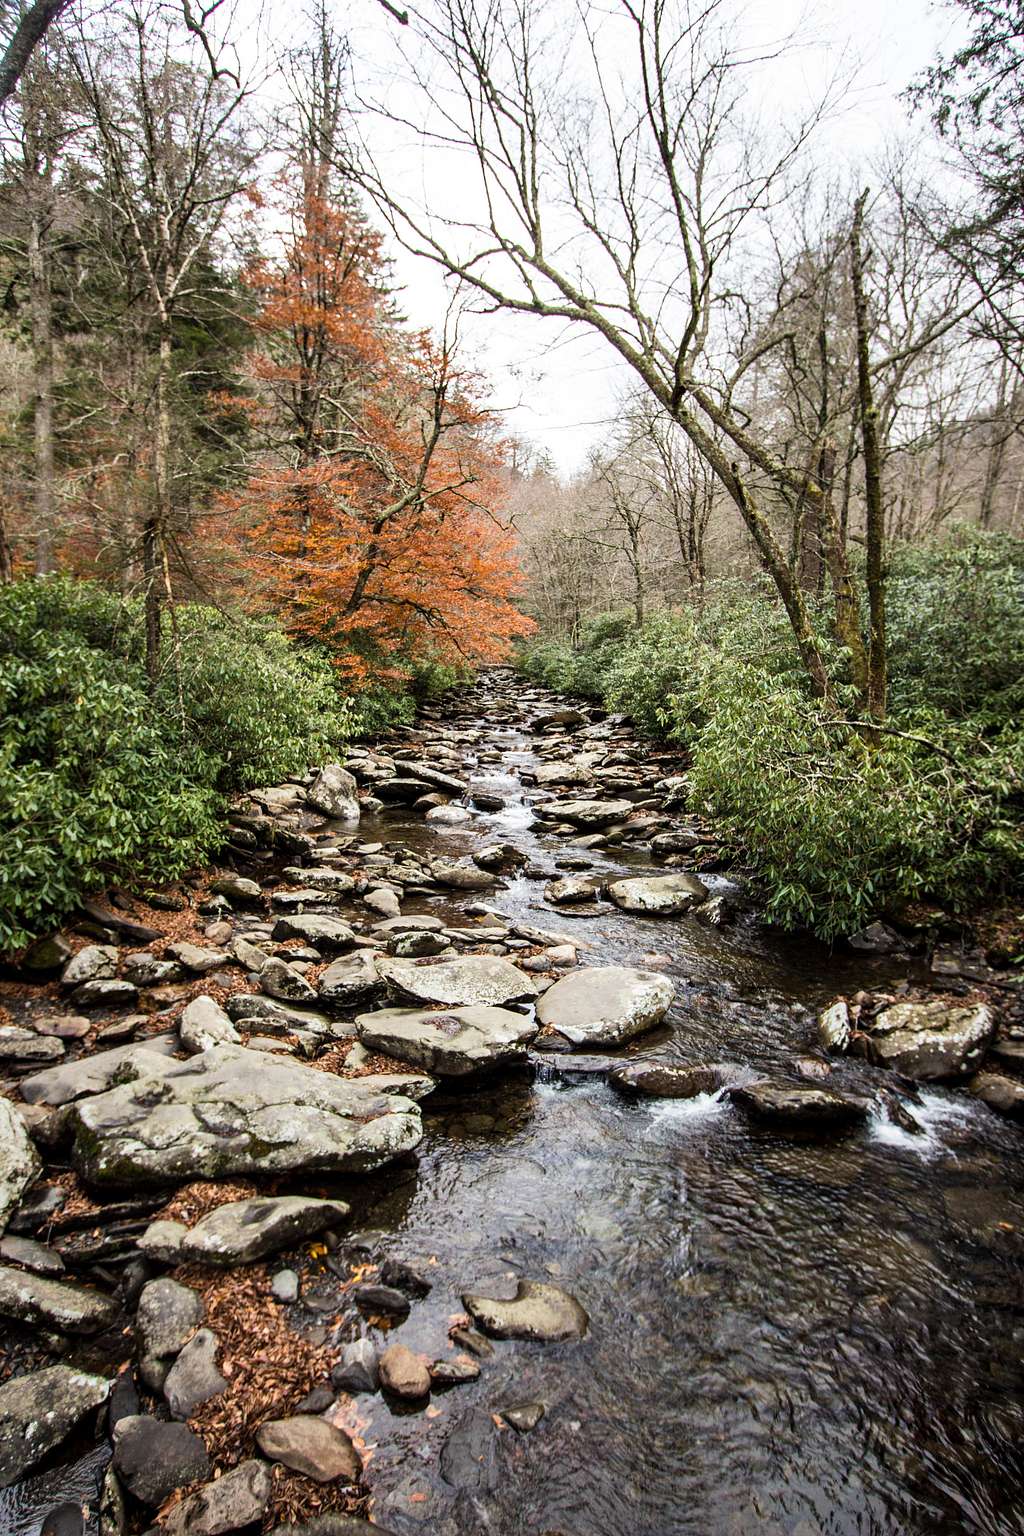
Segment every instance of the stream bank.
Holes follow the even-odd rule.
[[[141,1292],[166,1274],[202,1297],[203,1314],[182,1330],[193,1353],[197,1322],[217,1340],[207,1364],[225,1384],[185,1417],[219,1466],[283,1467],[257,1439],[262,1423],[323,1416],[349,1439],[364,1467],[361,1479],[250,1470],[239,1511],[270,1530],[333,1505],[396,1532],[662,1536],[666,1532],[990,1532],[1024,1529],[1020,1479],[1021,1131],[955,1085],[904,1082],[859,1058],[831,1058],[819,1043],[817,1015],[841,994],[872,1019],[877,999],[940,995],[998,1016],[999,1073],[1012,1075],[1018,998],[1007,976],[950,947],[841,954],[766,931],[724,871],[712,831],[688,817],[680,765],[612,722],[492,672],[383,749],[355,749],[347,760],[363,797],[359,825],[313,816],[304,784],[258,793],[236,820],[234,863],[168,915],[133,904],[133,918],[163,937],[94,929],[68,936],[79,969],[60,981],[7,985],[9,1103],[19,1105],[32,1078],[125,1045],[203,1054],[259,1050],[363,1090],[356,1115],[331,1098],[332,1132],[317,1163],[233,1143],[212,1186],[198,1157],[175,1172],[132,1147],[133,1169],[96,1149],[105,1131],[90,1100],[131,1089],[109,1078],[55,1108],[45,1093],[24,1113],[49,1170],[14,1213],[15,1234],[40,1242],[137,1332]],[[401,1000],[454,956],[513,967],[527,984],[490,969],[485,994],[439,996],[440,1004],[514,1010],[528,1023],[561,983],[589,966],[637,969],[670,983],[673,1001],[658,1024],[622,1042],[568,1049],[556,1026],[509,1046],[500,1072],[425,1080],[431,1070],[354,1041],[353,1021]],[[243,1268],[198,1263],[187,1236],[205,1211],[266,1192],[336,1202],[302,1219],[323,1223]],[[110,1473],[92,1439],[92,1404],[73,1433],[0,1498],[10,1530],[36,1534],[50,1509]],[[583,1337],[504,1339],[467,1325],[465,1295],[511,1296],[521,1281],[554,1286],[587,1312]],[[18,1373],[68,1358],[107,1383],[114,1358],[104,1315],[94,1333],[53,1333],[54,1319],[13,1327],[9,1363]],[[765,1076],[835,1094],[858,1111],[816,1130],[755,1116],[729,1093]],[[418,1397],[337,1386],[397,1342],[422,1366],[448,1364]],[[621,1063],[725,1068],[690,1097],[641,1097],[608,1083]],[[605,895],[618,881],[698,874],[708,893],[677,887],[670,916],[623,910]],[[135,1419],[167,1414],[167,1381],[141,1351]],[[269,1365],[241,1391],[247,1325]],[[318,791],[322,808],[345,813],[352,788],[340,775]],[[128,1494],[124,1525],[141,1531],[158,1506]],[[223,1093],[201,1136],[227,1140]],[[353,1119],[387,1135],[342,1148]],[[145,1061],[147,1094],[167,1096],[164,1069]],[[151,1235],[155,1217],[183,1229]]]

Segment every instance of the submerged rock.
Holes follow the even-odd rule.
[[[527,1047],[537,1034],[537,1025],[521,1014],[491,1006],[470,1006],[432,1013],[413,1009],[388,1009],[361,1015],[354,1020],[358,1038],[370,1048],[418,1066],[438,1076],[463,1076],[514,1060],[525,1059]]]
[[[731,1089],[732,1098],[757,1118],[776,1124],[811,1128],[841,1126],[866,1118],[867,1108],[865,1102],[826,1088],[771,1079],[760,1079],[751,1083]]]
[[[548,1342],[585,1337],[589,1324],[588,1315],[576,1298],[559,1287],[550,1283],[521,1280],[514,1298],[506,1300],[470,1293],[463,1294],[462,1301],[467,1311],[486,1334],[502,1339],[524,1339]]]
[[[75,1427],[106,1400],[110,1389],[110,1381],[65,1365],[56,1366],[12,1379],[0,1386],[0,1487],[8,1487],[60,1445]]]
[[[421,966],[395,959],[383,959],[377,963],[380,974],[394,991],[424,1002],[455,1006],[480,1004],[498,1006],[513,1001],[531,999],[537,995],[537,985],[528,975],[502,957],[472,955]]]
[[[384,1351],[379,1360],[379,1374],[381,1387],[402,1399],[417,1400],[429,1395],[431,1383],[430,1371],[424,1360],[402,1344],[395,1344]]]
[[[695,876],[683,873],[623,879],[610,883],[606,892],[615,905],[626,911],[669,916],[683,913],[706,903],[711,895],[706,885]]]
[[[234,1174],[284,1172],[299,1168],[344,1172],[378,1167],[417,1145],[423,1133],[418,1105],[398,1094],[378,1092],[359,1079],[344,1079],[236,1046],[217,1046],[185,1062],[172,1062],[160,1076],[144,1076],[75,1105],[70,1113],[75,1139],[73,1157],[80,1174],[94,1183],[159,1185],[181,1179],[227,1177]]]
[[[981,1072],[972,1077],[967,1086],[970,1093],[995,1111],[1012,1119],[1024,1121],[1024,1083],[1007,1075],[990,1072]]]
[[[623,967],[585,967],[558,981],[544,993],[537,1005],[537,1018],[540,1025],[552,1027],[575,1045],[622,1044],[661,1021],[674,999],[674,987],[668,978],[658,973]]]
[[[939,998],[930,1001],[899,1003],[882,1010],[869,1027],[869,1054],[875,1064],[893,1069],[914,1080],[931,1081],[964,1076],[980,1062],[995,1031],[995,1016],[985,1003],[962,1003],[957,1000]]]

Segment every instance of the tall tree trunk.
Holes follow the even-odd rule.
[[[997,399],[993,413],[979,508],[979,520],[982,527],[990,526],[995,506],[995,498],[1002,472],[1007,441],[1006,418],[1006,404],[1007,364],[1004,357],[1001,364]]]
[[[26,169],[29,186],[28,273],[33,372],[34,465],[34,504],[36,531],[35,572],[40,576],[52,573],[55,520],[55,484],[53,418],[54,372],[50,240],[53,218],[53,176],[47,104],[42,95],[48,83],[33,66],[26,75],[23,83]]]
[[[874,403],[868,345],[869,328],[862,243],[865,204],[868,194],[866,190],[857,201],[850,238],[851,274],[857,339],[858,401],[865,468],[865,510],[866,569],[870,630],[868,661],[867,712],[879,724],[885,720],[887,700],[887,659],[885,603],[885,529],[877,409]]]
[[[818,481],[822,491],[821,512],[823,554],[833,590],[833,627],[837,641],[849,652],[851,675],[862,701],[866,702],[868,686],[868,660],[861,627],[860,601],[849,565],[844,534],[833,496],[836,453],[835,444],[827,441],[821,452],[818,468]]]
[[[0,585],[9,583],[14,580],[13,559],[13,553],[8,535],[4,505],[0,500]]]
[[[154,438],[154,478],[155,508],[147,518],[143,531],[143,569],[145,592],[146,671],[152,687],[157,683],[160,670],[162,588],[164,580],[164,550],[171,519],[172,501],[171,468],[171,441],[172,431],[170,397],[171,347],[171,317],[165,312],[160,316],[156,389],[156,424]]]

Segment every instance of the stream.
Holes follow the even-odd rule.
[[[925,1133],[913,1136],[878,1113],[851,1134],[806,1140],[757,1127],[722,1096],[628,1103],[605,1083],[541,1068],[534,1075],[432,1095],[415,1168],[368,1178],[352,1219],[391,1254],[437,1262],[435,1287],[398,1331],[401,1341],[428,1352],[460,1309],[463,1289],[513,1289],[516,1278],[555,1279],[580,1299],[592,1318],[588,1338],[573,1344],[498,1343],[478,1382],[435,1397],[431,1414],[394,1412],[380,1397],[358,1398],[378,1521],[398,1531],[453,1536],[667,1536],[671,1533],[795,1536],[1024,1531],[1022,1325],[1023,1188],[1020,1132],[958,1092],[926,1088],[915,1111]],[[813,1011],[839,992],[885,983],[894,962],[835,955],[808,940],[783,940],[748,915],[723,928],[615,912],[584,918],[545,905],[537,882],[513,877],[490,903],[502,914],[572,935],[584,963],[657,964],[678,987],[666,1025],[627,1046],[624,1054],[673,1061],[737,1061],[760,1069],[790,1068],[812,1039]],[[535,825],[520,773],[538,766],[528,721],[546,697],[496,676],[459,696],[444,718],[466,733],[470,786],[502,796],[505,807],[464,827],[435,829],[414,812],[392,810],[360,831],[459,856],[501,839],[548,866],[567,849]],[[546,1417],[528,1436],[494,1426],[492,1412],[523,1400],[543,1402]],[[642,872],[653,867],[640,855],[592,850],[593,869]],[[846,1063],[836,1073],[876,1093],[884,1075]],[[438,911],[428,899],[404,910]]]
[[[382,1349],[396,1341],[435,1359],[468,1291],[508,1297],[519,1279],[555,1282],[581,1301],[591,1322],[583,1340],[558,1343],[495,1340],[476,1381],[432,1393],[428,1406],[359,1394],[339,1423],[360,1437],[375,1522],[395,1536],[921,1536],[1024,1533],[1024,1181],[1021,1130],[958,1090],[925,1086],[913,1101],[916,1133],[889,1116],[882,1096],[895,1079],[855,1059],[833,1063],[831,1082],[872,1099],[873,1112],[853,1129],[814,1136],[757,1124],[722,1091],[684,1099],[630,1099],[539,1039],[527,1067],[473,1081],[447,1080],[423,1102],[424,1140],[405,1162],[330,1184],[353,1208],[338,1252],[302,1259],[301,1297],[286,1308],[291,1327],[320,1344],[367,1336]],[[815,1014],[833,998],[911,978],[916,961],[833,952],[807,939],[785,938],[759,922],[749,894],[715,873],[703,878],[735,901],[735,919],[719,927],[604,908],[591,916],[544,901],[544,881],[513,873],[482,901],[504,917],[570,937],[583,964],[653,968],[672,979],[677,995],[665,1021],[615,1055],[675,1064],[728,1062],[792,1077],[799,1057],[825,1057],[815,1041]],[[590,874],[665,872],[642,850],[572,847],[533,813],[548,792],[531,786],[545,740],[530,729],[538,710],[565,703],[497,669],[421,716],[414,742],[439,733],[460,753],[469,792],[500,798],[501,807],[447,827],[404,805],[362,817],[358,837],[457,860],[504,841],[552,873],[578,859]],[[396,1328],[355,1318],[341,1284],[351,1265],[387,1256],[428,1268],[434,1286]],[[50,1468],[0,1496],[0,1531],[38,1536],[42,1515],[60,1497],[93,1497],[106,1455],[92,1449],[78,1465]],[[430,914],[464,927],[482,914],[480,893],[409,894],[402,915]],[[501,1421],[501,1410],[540,1403],[544,1417],[526,1434]],[[292,1193],[324,1193],[324,1180],[292,1181]]]

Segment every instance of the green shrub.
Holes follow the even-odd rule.
[[[215,609],[193,605],[177,608],[173,627],[165,616],[164,663],[156,698],[160,711],[183,725],[183,736],[218,765],[218,783],[226,790],[273,783],[324,758],[352,733],[351,708],[340,697],[334,669],[326,653],[294,644],[273,621],[224,614]]]
[[[221,803],[213,766],[196,747],[184,742],[151,707],[139,664],[91,644],[88,636],[110,638],[114,612],[103,595],[90,618],[86,596],[71,583],[24,582],[0,590],[0,839],[0,950],[15,947],[65,914],[86,889],[123,870],[150,881],[174,879],[218,842]],[[61,588],[68,588],[67,624],[61,625]]]

